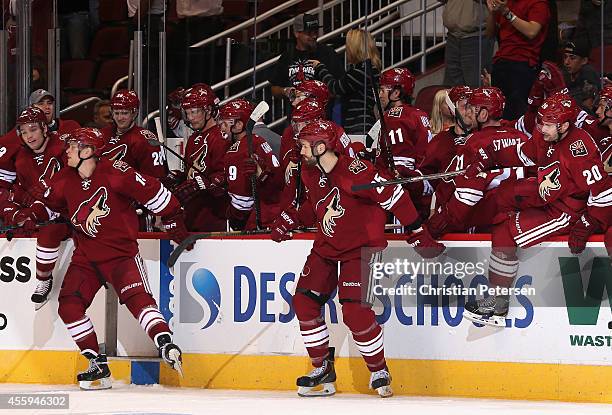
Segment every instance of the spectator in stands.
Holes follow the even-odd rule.
[[[448,130],[454,123],[454,118],[450,111],[446,99],[449,89],[442,89],[437,91],[434,97],[433,104],[430,117],[431,133],[435,135],[442,131]]]
[[[295,39],[295,47],[289,49],[282,54],[276,65],[270,80],[272,95],[279,97],[287,97],[291,102],[295,86],[303,80],[315,79],[315,69],[310,60],[314,60],[324,63],[334,78],[340,78],[344,73],[344,66],[341,58],[334,49],[326,45],[317,43],[319,24],[318,17],[314,15],[300,14],[294,18],[293,26]]]
[[[565,82],[570,94],[579,105],[586,109],[591,109],[593,104],[593,98],[598,92],[600,83],[599,76],[595,69],[587,62],[589,61],[590,49],[584,40],[573,42],[567,42],[563,48],[563,73]]]
[[[224,27],[224,22],[221,16],[223,12],[222,0],[175,0],[176,12],[178,19],[178,23],[169,34],[168,42],[167,77],[168,90],[172,90],[181,85],[191,85],[195,83],[205,81],[211,84],[218,67],[222,71],[224,65],[214,59],[214,45],[202,48],[190,48],[191,45],[223,31]]]
[[[484,27],[489,12],[487,7],[481,6],[477,1],[467,0],[441,0],[446,3],[443,13],[443,24],[448,29],[445,53],[445,60],[446,64],[444,80],[444,85],[455,86],[465,85],[475,88],[480,86],[480,77],[482,68],[491,69],[491,62],[493,53],[494,39],[485,36]]]
[[[487,0],[487,5],[490,11],[487,21],[487,35],[492,38],[498,36],[499,48],[493,59],[492,72],[492,85],[500,88],[506,98],[506,104],[503,115],[504,119],[517,119],[526,111],[529,92],[539,70],[539,58],[542,45],[546,38],[550,16],[550,12],[547,0]]]
[[[579,13],[576,30],[573,39],[576,41],[587,41],[591,48],[595,48],[601,46],[601,20],[602,0],[581,0]],[[603,7],[604,11],[604,23],[604,45],[608,45],[612,44],[612,1],[606,0]],[[608,59],[612,59],[610,56]]]
[[[94,105],[93,112],[93,121],[86,125],[88,127],[101,129],[109,126],[113,123],[110,105],[110,100],[100,100]]]
[[[89,0],[72,0],[70,1],[58,1],[58,14],[62,37],[61,42],[61,54],[64,59],[85,59],[89,52],[90,38]]]
[[[80,126],[76,121],[57,118],[55,118],[55,97],[48,90],[41,89],[33,91],[29,98],[29,105],[31,105],[39,108],[44,112],[47,119],[47,126],[50,131],[57,131],[59,135],[71,132],[72,131]]]
[[[327,84],[331,94],[341,97],[343,110],[343,128],[348,135],[365,135],[377,120],[374,114],[375,100],[372,91],[372,87],[370,79],[371,75],[378,79],[382,65],[379,52],[374,39],[369,33],[359,29],[352,29],[346,35],[346,58],[349,65],[344,75],[338,78],[330,71],[325,63],[317,60],[310,60],[311,64],[316,68],[316,78]],[[373,74],[366,74],[366,60],[371,60]]]

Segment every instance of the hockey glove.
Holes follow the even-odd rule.
[[[190,179],[185,181],[174,189],[173,193],[177,198],[182,206],[184,206],[192,199],[196,196],[199,191],[205,190],[211,186],[211,182],[205,177],[199,175],[195,175],[194,179]]]
[[[180,110],[176,108],[170,108],[167,112],[167,122],[168,126],[171,130],[175,130],[178,126],[182,118],[182,115]]]
[[[477,177],[480,173],[485,172],[491,169],[495,166],[495,162],[491,153],[487,148],[482,148],[482,147],[478,149],[477,160],[468,166],[464,175],[465,177],[472,178]]]
[[[579,254],[583,252],[586,246],[587,241],[591,235],[599,230],[599,227],[596,221],[586,214],[583,214],[577,222],[575,223],[570,231],[568,241],[568,245],[572,254]]]
[[[414,248],[417,253],[422,257],[427,259],[434,258],[442,254],[446,248],[444,244],[440,243],[433,238],[426,227],[422,226],[412,232],[407,241],[410,246]]]
[[[432,238],[437,239],[446,233],[447,233],[450,224],[447,212],[443,209],[441,212],[437,212],[432,215],[427,221],[427,228],[429,231]]]
[[[183,211],[182,209],[170,216],[162,218],[162,222],[165,230],[171,240],[178,244],[179,244],[189,236],[189,234],[186,228],[183,217]],[[194,243],[185,248],[188,251],[194,248]]]
[[[283,211],[277,219],[275,219],[271,226],[272,230],[271,235],[272,240],[279,243],[283,241],[292,239],[292,235],[291,230],[298,228],[297,212],[293,209],[289,209],[284,211]]]
[[[244,174],[248,176],[254,175],[256,174],[258,169],[258,165],[256,161],[252,158],[248,157],[242,161],[241,169]]]
[[[22,208],[14,212],[9,225],[16,226],[20,226],[26,235],[36,231],[36,224],[42,222],[49,220],[49,216],[44,204],[37,202],[28,208]]]
[[[159,179],[162,184],[170,191],[174,191],[177,186],[185,180],[185,178],[182,172],[177,170],[171,170],[167,175]]]

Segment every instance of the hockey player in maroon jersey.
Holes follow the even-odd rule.
[[[526,248],[537,244],[551,236],[568,234],[578,221],[583,222],[584,226],[606,227],[612,207],[612,179],[606,175],[599,150],[589,134],[573,125],[576,115],[576,111],[569,96],[557,94],[546,99],[538,113],[538,129],[541,134],[524,143],[517,142],[515,160],[506,165],[538,166],[538,175],[534,190],[539,197],[531,197],[521,202],[521,207],[508,214],[505,219],[494,227],[492,233],[492,251],[489,262],[489,282],[492,287],[511,288],[517,273],[519,265],[517,247]],[[468,319],[486,324],[504,327],[509,304],[509,296],[502,293],[465,304],[464,316]],[[478,148],[479,159],[468,167],[468,175],[473,175],[501,164],[491,146]]]
[[[27,234],[36,230],[36,222],[40,222],[39,218],[49,216],[49,212],[41,202],[34,201],[27,191],[38,185],[43,181],[49,181],[65,164],[65,143],[58,138],[57,134],[48,131],[44,112],[37,107],[28,107],[17,117],[17,131],[24,144],[16,156],[15,166],[18,182],[14,185],[12,201],[4,207],[3,214],[9,225],[20,226]],[[51,224],[40,228],[37,233],[36,256],[36,271],[37,285],[31,299],[34,303],[37,311],[47,302],[52,286],[52,272],[59,255],[60,242],[69,237],[71,232],[66,224]]]
[[[524,178],[523,168],[505,168],[475,175],[460,175],[440,184],[436,190],[439,208],[427,221],[432,236],[436,238],[449,231],[464,231],[473,226],[486,226],[491,224],[497,211],[499,198],[488,194],[506,181]],[[494,87],[483,87],[473,90],[468,99],[466,117],[468,123],[476,130],[455,145],[456,154],[446,170],[451,171],[462,170],[477,159],[479,148],[490,146],[499,162],[515,160],[516,146],[529,140],[526,135],[509,126],[503,127],[500,121],[505,103],[505,98],[499,89]]]
[[[582,127],[592,135],[599,147],[602,157],[603,167],[608,175],[608,177],[612,176],[612,85],[605,85],[600,92],[599,97],[599,101],[596,112],[598,116],[598,121],[597,125],[598,133],[597,138],[593,135],[594,123],[590,123],[588,128]],[[594,221],[583,215],[582,219],[575,223],[570,232],[568,244],[572,253],[579,254],[585,249],[588,238],[594,233],[601,231],[605,234],[604,241],[610,257],[612,258],[612,224],[612,208],[607,208],[607,214],[608,218],[607,225],[601,221]],[[603,134],[603,130],[607,130],[607,135]]]
[[[107,144],[103,156],[111,160],[120,160],[124,161],[139,172],[159,179],[165,177],[167,173],[165,152],[162,147],[153,146],[147,141],[150,139],[157,140],[156,134],[134,124],[141,104],[136,93],[130,90],[119,90],[111,99],[111,110],[114,124],[101,130]]]
[[[382,149],[380,140],[387,140],[390,144],[395,170],[392,174],[407,177],[414,174],[412,172],[424,157],[427,145],[432,138],[428,115],[423,111],[413,106],[408,103],[414,89],[415,79],[408,69],[402,68],[394,68],[383,72],[380,78],[380,87],[379,94],[384,113],[386,127],[388,131],[380,131],[387,136],[379,138],[378,149]],[[376,165],[378,169],[390,169],[384,154],[377,154]]]
[[[306,99],[299,101],[293,110],[292,114],[291,125],[284,130],[281,140],[281,171],[284,172],[284,184],[282,189],[280,205],[282,209],[288,207],[295,197],[297,179],[298,165],[300,159],[297,138],[299,131],[308,123],[317,120],[325,119],[325,107],[320,101],[310,97]],[[330,121],[337,136],[336,142],[339,147],[335,150],[354,158],[354,153],[350,145],[351,141],[342,127]],[[311,225],[305,215],[302,220],[307,227]],[[319,81],[304,81],[298,87],[307,82],[311,83]],[[309,214],[310,220],[314,219]]]
[[[455,120],[454,125],[435,135],[426,147],[424,158],[414,172],[418,175],[426,175],[441,172],[448,168],[456,154],[457,147],[465,143],[466,136],[470,133],[472,128],[466,115],[468,97],[472,92],[471,88],[464,86],[456,86],[451,88],[446,97],[446,102]],[[427,181],[417,182],[411,185],[412,193],[416,196],[433,191],[433,201],[428,202],[430,210],[436,210],[437,206],[444,204],[450,197],[453,191],[452,180],[435,180],[431,184]]]
[[[385,362],[382,329],[377,323],[371,307],[373,302],[369,275],[362,275],[362,265],[366,267],[371,260],[370,255],[362,256],[362,249],[369,248],[378,255],[388,244],[384,235],[386,211],[390,211],[406,226],[415,229],[408,239],[409,243],[429,249],[432,257],[440,254],[445,247],[432,239],[425,228],[421,228],[417,213],[409,197],[399,185],[367,190],[355,193],[350,189],[353,184],[387,180],[387,173],[378,173],[371,163],[346,156],[338,152],[334,127],[329,121],[319,120],[307,124],[298,135],[303,163],[302,175],[307,203],[300,204],[300,210],[311,206],[316,212],[318,230],[313,247],[306,261],[293,298],[293,306],[300,324],[300,331],[314,368],[309,374],[297,379],[298,393],[302,396],[334,394],[335,390],[333,383],[336,377],[333,365],[333,353],[329,346],[329,333],[320,309],[337,287],[344,320],[371,373],[370,386],[384,397],[393,394],[390,387],[391,377]],[[298,213],[294,206],[282,212],[272,225],[272,239],[278,242],[291,238],[291,230],[300,226]],[[322,385],[323,391],[313,390]],[[340,275],[336,272],[340,265]]]
[[[15,158],[17,153],[22,146],[22,141],[17,132],[16,127],[0,138],[0,148],[6,149],[0,152],[0,201],[9,194],[6,190],[10,189],[15,179]],[[45,120],[48,132],[55,132],[60,138],[81,126],[74,120],[54,119],[54,113],[55,100],[52,94],[48,91],[40,89],[35,91],[31,94],[29,99],[30,105],[40,108],[45,115]]]
[[[225,187],[224,158],[231,142],[225,139],[215,121],[218,99],[208,85],[201,84],[187,90],[181,104],[186,120],[194,132],[188,139],[185,148],[185,169],[184,176],[185,180],[172,191],[186,210],[186,227],[191,231],[205,232],[226,230],[226,213],[229,202]],[[202,173],[195,170],[199,169]]]
[[[110,373],[105,355],[99,352],[97,337],[91,321],[85,313],[98,290],[107,283],[113,285],[121,303],[125,304],[158,348],[161,356],[169,365],[180,371],[181,351],[172,341],[170,330],[152,297],[144,262],[138,251],[138,220],[133,204],[134,200],[144,205],[152,212],[161,216],[167,233],[174,242],[179,243],[188,235],[183,220],[183,212],[176,198],[156,179],[138,172],[122,161],[101,158],[105,144],[102,134],[97,129],[81,128],[71,134],[66,151],[68,166],[51,178],[37,194],[49,209],[64,212],[74,229],[75,248],[59,294],[59,314],[82,353],[90,362],[89,368],[76,377],[82,388],[87,389],[110,388]],[[45,217],[37,217],[38,221],[49,219]]]
[[[112,160],[122,160],[141,173],[149,175],[158,179],[164,179],[167,174],[166,154],[163,147],[152,146],[147,140],[157,140],[156,135],[147,129],[137,126],[135,122],[140,106],[140,102],[136,92],[129,90],[118,90],[111,99],[111,108],[113,124],[101,130],[107,145],[104,152],[103,157]],[[140,230],[145,231],[154,231],[155,218],[149,214],[145,213],[140,216]]]
[[[261,213],[261,226],[266,227],[278,216],[280,196],[279,191],[282,181],[282,174],[279,161],[267,142],[253,133],[253,156],[249,156],[246,126],[254,107],[250,102],[242,99],[235,99],[222,106],[219,111],[218,121],[221,131],[233,142],[225,155],[224,162],[225,179],[227,183],[227,190],[231,200],[227,213],[230,226],[235,230],[252,229],[256,228],[255,200],[251,186],[251,177],[255,174]]]

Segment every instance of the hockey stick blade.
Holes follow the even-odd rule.
[[[353,185],[351,188],[355,192],[364,190],[386,186],[416,182],[426,180],[430,180],[441,179],[445,178],[454,177],[465,173],[465,169],[451,172],[437,173],[426,175],[405,178],[395,179],[385,181],[381,182],[373,182]]]
[[[260,101],[254,109],[251,114],[247,123],[246,128],[247,132],[252,132],[254,126],[257,121],[267,113],[269,109],[269,105],[264,101]]]
[[[270,234],[270,230],[266,229],[261,230],[245,231],[215,232],[211,232],[194,234],[190,235],[177,246],[170,254],[166,265],[170,268],[174,266],[179,257],[186,249],[190,245],[201,239],[205,239],[213,237],[236,236],[243,236],[263,234]]]
[[[254,122],[256,122],[264,115],[269,111],[269,106],[266,101],[261,101],[255,108],[250,116],[250,119]]]

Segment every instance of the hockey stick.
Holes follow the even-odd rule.
[[[269,109],[268,105],[265,101],[261,101],[255,108],[251,114],[247,123],[245,130],[247,137],[248,154],[249,158],[253,158],[254,150],[253,138],[252,131],[255,124]],[[261,210],[259,197],[257,187],[257,178],[255,172],[250,178],[252,196],[254,199],[256,219],[256,229],[258,230],[262,229],[261,222]]]
[[[260,230],[246,231],[211,232],[192,234],[190,235],[178,245],[174,249],[170,254],[167,263],[168,268],[172,268],[178,259],[178,258],[185,250],[189,246],[199,240],[213,237],[236,236],[245,236],[254,235],[269,234],[271,230],[265,229],[258,229]]]
[[[373,182],[353,185],[351,188],[352,191],[359,191],[364,190],[386,186],[416,182],[426,180],[432,180],[453,177],[464,174],[466,170],[465,169],[461,170],[448,172],[437,173],[426,175],[404,178],[394,179],[381,182]]]
[[[392,174],[396,174],[396,168],[388,136],[388,130],[386,125],[385,116],[380,99],[379,92],[379,87],[373,74],[373,69],[371,59],[366,59],[365,64],[366,72],[370,79],[375,102],[379,114],[380,128],[380,134],[378,144],[384,153],[387,164],[387,166]]]
[[[184,251],[190,245],[201,239],[225,237],[260,235],[268,235],[272,232],[268,229],[260,229],[262,230],[242,231],[214,232],[199,233],[190,235],[175,248],[170,254],[167,261],[167,266],[172,269],[179,257]],[[303,228],[297,229],[293,232],[302,233],[317,232],[319,228]],[[385,225],[385,230],[401,229],[403,225],[391,224]]]
[[[13,239],[14,235],[14,231],[22,229],[24,227],[21,225],[7,225],[9,226],[0,227],[0,234],[6,234],[6,238],[9,242]],[[65,219],[61,217],[56,219],[45,221],[44,222],[36,223],[36,229],[41,228],[50,225],[57,224],[70,223]]]
[[[295,207],[297,211],[299,209],[303,193],[303,183],[301,179],[302,163],[302,162],[301,158],[298,162],[296,176],[296,186],[295,203]]]

